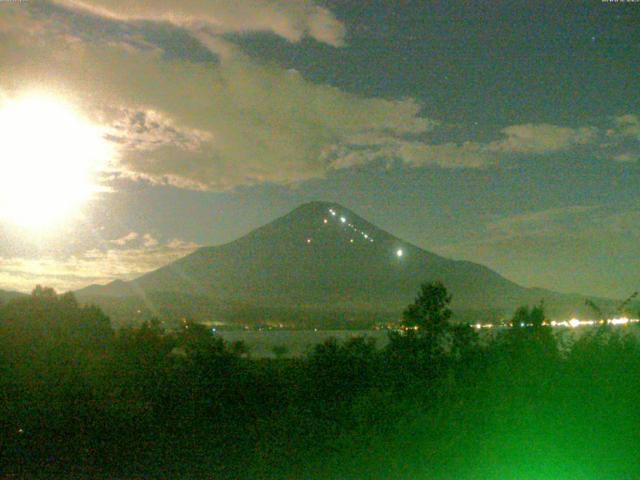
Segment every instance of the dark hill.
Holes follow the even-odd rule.
[[[25,294],[13,291],[0,290],[0,304],[5,303],[11,300],[25,296]]]

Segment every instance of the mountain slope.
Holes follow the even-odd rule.
[[[13,291],[10,291],[0,290],[0,304],[5,303],[16,298],[18,298],[25,295],[25,294]]]
[[[212,315],[231,306],[266,310],[271,309],[310,311],[385,311],[397,313],[412,300],[420,284],[425,281],[442,280],[453,295],[453,308],[479,311],[511,309],[519,304],[537,302],[543,297],[555,301],[566,296],[540,290],[525,289],[483,266],[471,262],[449,260],[405,242],[371,224],[348,209],[334,203],[310,202],[237,240],[221,246],[202,248],[179,260],[130,282],[117,281],[105,286],[91,286],[76,293],[82,299],[138,297],[147,301],[154,297],[154,305],[165,295],[186,295],[209,300]]]

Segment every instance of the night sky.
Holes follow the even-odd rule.
[[[640,2],[504,2],[191,0],[140,1],[108,0],[21,1],[0,3],[0,121],[12,125],[12,106],[32,97],[55,99],[99,131],[112,154],[95,175],[95,189],[88,199],[58,221],[37,228],[16,220],[16,197],[7,196],[0,208],[0,289],[29,290],[39,282],[63,290],[139,275],[188,253],[199,246],[226,243],[310,200],[336,201],[397,236],[443,256],[480,262],[522,285],[622,298],[640,287]],[[20,132],[35,145],[47,136],[37,105]],[[12,149],[0,147],[0,175],[10,178],[21,159]],[[66,155],[40,156],[44,172]],[[37,200],[55,206],[55,189]],[[0,145],[7,144],[11,128],[0,129]],[[29,178],[43,180],[35,169]]]

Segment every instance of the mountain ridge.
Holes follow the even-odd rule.
[[[508,311],[524,303],[535,303],[544,299],[549,305],[560,302],[584,303],[584,298],[538,289],[526,289],[485,266],[464,260],[451,260],[407,242],[374,225],[351,210],[336,203],[314,201],[305,204],[233,241],[221,245],[202,247],[178,260],[130,281],[117,280],[104,286],[90,286],[76,292],[80,299],[131,298],[161,298],[163,294],[181,294],[211,300],[210,317],[214,318],[231,305],[240,306],[257,310],[273,308],[297,310],[384,311],[395,312],[398,317],[403,307],[412,301],[420,283],[441,279],[453,295],[452,307],[459,310]]]
[[[7,290],[0,290],[0,303],[4,303],[14,299],[26,296],[26,294],[20,292]]]

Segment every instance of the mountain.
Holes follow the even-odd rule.
[[[19,292],[11,291],[0,290],[0,304],[2,304],[19,297],[24,296],[24,294]]]
[[[341,205],[323,202],[311,202],[300,206],[288,214],[232,242],[218,246],[201,248],[181,259],[129,282],[119,280],[103,286],[93,285],[75,293],[81,300],[97,302],[111,314],[129,315],[142,309],[160,316],[190,316],[199,319],[248,322],[260,320],[315,323],[341,318],[345,320],[398,318],[403,308],[412,301],[421,283],[441,279],[453,295],[452,308],[459,313],[510,313],[517,305],[536,303],[543,299],[550,305],[566,304],[574,309],[585,301],[580,297],[563,295],[540,289],[527,289],[476,263],[447,259],[404,241],[377,227]]]

